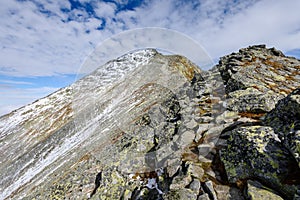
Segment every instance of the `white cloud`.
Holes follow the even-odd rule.
[[[101,16],[102,17],[106,18],[110,18],[114,17],[116,10],[117,9],[115,4],[111,3],[97,2],[97,7],[95,8],[95,12]]]
[[[289,34],[295,29],[300,28],[300,14],[298,11],[300,7],[300,2],[295,0],[281,1],[271,1],[265,0],[253,5],[244,11],[224,19],[222,28],[214,33],[209,33],[203,37],[206,38],[205,45],[215,56],[226,53],[230,53],[228,51],[238,50],[242,46],[246,46],[257,43],[266,43],[270,46],[275,46],[285,51],[295,48],[300,48],[299,44],[295,44],[295,39],[300,39],[298,34]],[[293,40],[293,44],[288,42]]]
[[[82,63],[97,45],[113,35],[129,29],[148,27],[154,27],[169,28],[186,34],[201,44],[214,59],[237,50],[242,47],[248,46],[252,44],[265,43],[269,46],[274,46],[284,51],[300,49],[300,0],[287,0],[283,1],[275,0],[251,0],[247,1],[225,0],[200,0],[196,1],[170,0],[149,0],[134,9],[119,10],[120,7],[124,7],[128,1],[120,0],[118,7],[116,3],[84,0],[79,1],[83,3],[88,3],[93,6],[96,17],[83,8],[71,10],[71,5],[69,1],[32,0],[30,1],[0,0],[0,74],[12,76],[47,76],[59,74],[76,74]],[[10,102],[11,95],[5,96],[1,95],[1,102]],[[11,93],[18,92],[11,88]],[[102,26],[103,30],[96,30]],[[20,105],[17,101],[14,105]],[[32,97],[37,98],[38,94]]]
[[[56,73],[74,73],[85,55],[92,50],[91,39],[95,40],[93,37],[98,37],[101,42],[101,33],[94,31],[92,38],[84,32],[89,29],[96,29],[102,21],[94,18],[82,23],[76,21],[72,21],[65,23],[62,21],[68,18],[65,13],[61,12],[61,7],[50,7],[55,10],[50,11],[58,15],[48,17],[39,12],[35,4],[30,2],[18,2],[12,1],[6,5],[5,1],[1,1],[0,6],[4,13],[0,20],[1,38],[1,50],[0,54],[1,60],[0,66],[15,69],[15,71],[10,72],[9,75],[20,76],[25,76],[29,75],[33,76],[52,75]],[[12,10],[14,10],[15,15],[11,15]],[[75,13],[75,15],[80,13]]]
[[[299,30],[300,26],[300,1],[295,0],[279,1],[261,0],[263,1],[228,1],[220,0],[200,1],[200,4],[195,9],[195,4],[191,3],[186,3],[175,7],[175,1],[155,1],[148,7],[137,8],[135,12],[124,12],[119,14],[121,18],[125,21],[129,28],[148,26],[168,27],[185,33],[201,43],[213,57],[219,57],[223,55],[237,50],[242,47],[259,43],[265,43],[269,46],[274,46],[286,51],[300,47],[299,43],[295,42],[300,39],[299,34],[294,30]],[[136,19],[137,23],[132,22],[132,18]]]
[[[196,1],[152,0],[132,10],[118,11],[115,3],[81,1],[86,3],[91,2],[98,17],[91,16],[85,9],[75,9],[69,12],[63,12],[62,10],[70,10],[72,5],[67,1],[61,1],[54,3],[47,1],[39,1],[44,10],[48,10],[49,14],[42,14],[37,4],[29,1],[2,0],[0,4],[1,17],[0,24],[1,36],[0,40],[1,48],[0,56],[1,60],[0,67],[15,69],[8,72],[2,72],[9,75],[20,76],[54,75],[56,73],[75,73],[84,59],[98,43],[113,35],[127,29],[146,27],[157,27],[170,28],[185,33],[202,44],[213,57],[218,57],[244,46],[256,43],[263,43],[280,48],[285,51],[300,48],[298,43],[299,39],[300,17],[300,1],[296,0],[277,1],[263,0],[259,1],[207,0]],[[104,30],[96,30],[102,24],[106,25]],[[124,5],[127,1],[121,1]]]

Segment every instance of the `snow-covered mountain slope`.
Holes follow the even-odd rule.
[[[1,199],[13,193],[21,186],[28,182],[47,167],[50,164],[60,157],[58,156],[73,147],[83,141],[77,141],[81,136],[78,132],[82,126],[89,124],[82,125],[77,116],[81,112],[86,112],[87,106],[96,106],[91,104],[91,100],[103,93],[119,80],[127,73],[142,65],[147,64],[151,58],[158,53],[154,50],[143,50],[141,51],[125,55],[102,66],[92,73],[71,85],[56,92],[31,104],[14,111],[11,113],[0,118],[0,144],[1,162],[0,169],[1,173],[0,186]],[[59,129],[71,126],[63,135],[58,135]],[[72,143],[72,137],[77,139],[76,145]],[[74,121],[76,119],[76,127]],[[81,140],[87,139],[83,137]]]
[[[40,184],[53,179],[53,174],[59,170],[66,169],[76,162],[80,157],[92,152],[94,156],[100,158],[94,151],[100,151],[114,139],[117,130],[127,130],[130,123],[138,118],[154,105],[160,103],[185,83],[192,80],[195,72],[200,73],[200,69],[181,56],[163,56],[154,50],[148,49],[125,55],[102,66],[92,73],[71,85],[35,102],[0,118],[0,151],[1,155],[0,176],[0,199],[11,197],[23,198],[31,190]]]

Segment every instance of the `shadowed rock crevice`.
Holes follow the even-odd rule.
[[[91,197],[95,194],[97,190],[100,186],[100,184],[102,177],[102,173],[100,172],[96,175],[95,182],[95,187],[90,196]]]

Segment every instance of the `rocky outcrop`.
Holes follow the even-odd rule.
[[[226,85],[226,93],[229,95],[227,107],[230,110],[237,111],[241,113],[251,113],[253,117],[269,111],[273,109],[278,101],[299,87],[300,78],[299,71],[299,62],[297,59],[284,57],[283,53],[273,48],[268,49],[263,44],[242,49],[237,53],[233,53],[222,58],[218,64],[218,68]]]
[[[261,126],[240,126],[242,127],[237,127],[225,134],[228,135],[227,145],[220,150],[220,156],[225,168],[229,183],[234,184],[240,182],[242,184],[249,179],[258,180],[262,182],[266,185],[281,192],[283,196],[292,199],[297,188],[290,185],[286,185],[282,183],[294,172],[290,167],[295,165],[293,158],[287,150],[283,146],[271,127]]]
[[[267,49],[263,44],[242,49],[238,52],[221,58],[219,64],[208,71],[202,71],[198,67],[182,56],[164,56],[153,50],[145,50],[125,55],[108,63],[72,85],[32,104],[0,118],[0,142],[1,162],[0,199],[193,199],[197,200],[250,199],[299,199],[300,181],[299,159],[300,79],[300,61],[294,58],[286,57],[279,51],[273,48]]]
[[[258,197],[263,194],[254,194],[255,187],[247,182],[249,180],[254,180],[258,181],[274,193],[281,195],[285,199],[295,199],[299,194],[299,154],[297,149],[299,145],[299,136],[297,136],[297,125],[299,118],[299,100],[300,74],[300,62],[293,58],[285,57],[280,51],[273,49],[266,49],[264,45],[250,47],[222,58],[218,66],[226,85],[226,91],[228,99],[228,105],[227,109],[238,113],[238,115],[244,118],[242,123],[240,119],[235,123],[223,130],[220,138],[226,143],[221,145],[219,152],[220,159],[226,172],[228,184],[237,184],[243,190],[249,190],[245,197],[262,199],[271,198],[266,196]]]

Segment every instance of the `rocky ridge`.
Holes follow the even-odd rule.
[[[199,200],[226,199],[298,199],[300,194],[300,158],[300,123],[300,60],[286,56],[274,48],[268,49],[263,44],[242,49],[238,52],[221,58],[219,64],[209,71],[203,71],[182,56],[164,56],[153,50],[146,50],[126,55],[108,63],[91,74],[70,86],[32,104],[0,118],[1,181],[0,185],[1,199],[195,199]]]

